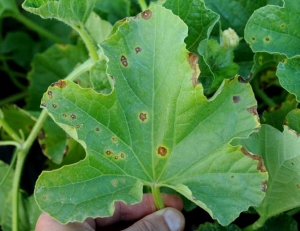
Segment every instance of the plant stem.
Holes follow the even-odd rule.
[[[22,23],[28,28],[36,32],[40,35],[47,38],[52,41],[56,43],[60,43],[64,44],[65,42],[59,37],[45,29],[27,18],[22,14],[20,13],[16,13],[8,15],[14,18]]]
[[[4,119],[0,117],[0,126],[1,124],[3,128],[8,134],[12,139],[20,143],[24,142],[23,141],[20,137],[10,126]]]
[[[18,93],[10,96],[2,100],[0,100],[0,106],[2,106],[6,104],[12,103],[27,96],[27,91],[23,91],[23,92]]]
[[[243,229],[241,230],[244,231],[253,231],[258,229],[262,227],[263,227],[264,223],[265,225],[266,219],[262,217],[261,216],[258,220],[251,225],[246,227]]]
[[[16,150],[17,158],[17,162],[13,181],[12,194],[12,230],[14,231],[18,231],[18,211],[19,205],[18,201],[19,195],[19,189],[21,176],[23,167],[28,153],[32,145],[43,125],[45,120],[47,117],[47,113],[45,109],[43,109],[31,132],[26,140],[20,148]]]
[[[76,77],[80,76],[82,74],[91,69],[91,68],[94,64],[94,61],[90,59],[89,59],[74,69],[65,79],[65,80],[69,80],[74,81]]]
[[[254,78],[252,82],[253,82],[252,87],[253,85],[253,88],[257,96],[263,100],[269,107],[275,107],[277,104],[270,98],[268,96],[265,92],[260,89],[259,84],[259,78],[255,77],[257,78]]]
[[[140,6],[142,11],[145,11],[148,7],[145,1],[146,0],[138,0]]]
[[[81,27],[74,27],[75,31],[76,30],[83,40],[89,52],[90,56],[95,62],[99,60],[98,53],[97,54],[97,49],[92,39],[88,33],[83,26]]]
[[[165,206],[163,201],[162,198],[159,187],[155,185],[152,185],[152,193],[155,204],[157,209],[159,210],[164,208]]]
[[[5,146],[10,145],[14,146],[18,148],[20,148],[20,143],[15,141],[0,141],[0,146]]]

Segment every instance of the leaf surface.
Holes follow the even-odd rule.
[[[197,57],[186,50],[184,42],[188,29],[181,19],[170,11],[155,4],[152,8],[132,18],[128,18],[121,23],[115,33],[101,44],[105,54],[108,58],[108,73],[115,79],[115,89],[107,95],[97,93],[91,89],[84,89],[72,82],[63,80],[53,84],[44,95],[42,102],[51,116],[65,131],[86,149],[87,155],[84,160],[76,164],[51,172],[43,172],[36,184],[35,197],[41,209],[63,223],[78,220],[82,221],[87,217],[108,216],[112,215],[114,202],[121,200],[129,205],[141,201],[143,185],[156,189],[160,187],[168,187],[180,193],[207,211],[223,225],[228,224],[251,205],[258,206],[265,194],[260,190],[261,182],[268,178],[258,158],[247,154],[241,146],[234,147],[229,144],[233,138],[246,137],[260,127],[256,110],[256,102],[250,85],[237,77],[224,82],[213,98],[207,99],[203,94],[203,88],[197,81],[199,70],[197,64]]]
[[[300,54],[300,45],[299,47],[300,39],[300,31],[298,23],[300,19],[300,15],[299,0],[286,0],[283,7],[271,5],[268,5],[257,10],[253,13],[246,25],[245,30],[245,40],[249,43],[251,47],[254,52],[258,52],[263,51],[263,52],[283,54],[290,58]]]
[[[285,59],[281,62],[278,65],[276,74],[278,75],[279,81],[283,88],[284,88],[289,92],[295,95],[297,99],[298,103],[300,99],[300,84],[299,80],[300,72],[300,60],[299,56],[294,58],[290,59]]]
[[[300,206],[300,153],[299,155],[300,142],[299,133],[298,133],[286,126],[284,126],[283,133],[268,125],[262,125],[258,133],[253,133],[247,140],[243,140],[239,143],[247,148],[250,152],[258,154],[262,156],[269,174],[269,180],[261,186],[266,190],[266,196],[261,204],[256,209],[263,219],[267,219],[283,212]],[[300,118],[298,112],[298,119]]]
[[[197,53],[198,46],[201,41],[208,38],[214,26],[219,19],[219,15],[207,8],[202,0],[168,0],[164,5],[165,8],[171,9],[173,13],[177,15],[187,24],[188,28],[188,37],[184,40],[187,45],[187,49],[192,52]]]
[[[39,15],[43,18],[54,18],[72,26],[78,27],[84,24],[88,19],[93,9],[95,4],[95,0],[83,0],[79,2],[75,2],[71,0],[58,1],[54,0],[25,0],[22,5],[24,9],[32,13]]]

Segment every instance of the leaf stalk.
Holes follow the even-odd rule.
[[[264,225],[266,221],[267,220],[263,217],[260,217],[258,220],[251,225],[248,226],[241,230],[244,231],[253,231],[258,229],[264,226]]]
[[[156,208],[159,210],[163,209],[165,206],[161,195],[159,186],[155,185],[152,185],[151,187],[154,201],[155,203]]]

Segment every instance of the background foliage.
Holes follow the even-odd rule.
[[[75,204],[86,200],[111,201],[120,199],[130,203],[139,202],[142,191],[151,190],[159,202],[158,186],[163,191],[183,194],[185,202],[186,230],[271,230],[278,229],[290,231],[297,230],[300,202],[299,103],[300,33],[298,25],[300,5],[297,0],[234,0],[229,3],[217,0],[174,0],[146,2],[139,0],[83,0],[76,4],[71,1],[27,1],[0,0],[0,137],[0,223],[2,230],[33,230],[37,219],[42,209],[63,222],[83,219],[87,216],[109,215],[112,211],[111,205],[94,215],[86,203],[81,210],[86,212],[78,216],[75,210],[69,207],[65,200],[76,200]],[[56,209],[50,206],[60,191],[68,192],[87,185],[89,194],[73,195],[60,194],[64,211],[55,214]],[[156,126],[158,133],[126,132],[125,118],[130,121],[138,120],[138,114],[142,120],[151,118],[145,128],[140,123],[128,122],[134,131],[149,131],[148,126]],[[169,156],[162,158],[145,153],[145,159],[140,156],[142,149],[148,150],[155,144],[159,155],[165,152],[160,145],[170,151]],[[98,128],[106,131],[104,140],[98,143],[88,134],[92,130],[96,133]],[[112,154],[112,158],[119,157],[117,164],[111,159],[99,158],[99,153],[107,153],[107,144],[119,155]],[[259,156],[252,157],[251,153],[258,155],[263,159],[268,175],[257,170]],[[162,176],[155,187],[150,183],[159,178],[146,176],[158,173]],[[95,190],[93,179],[108,187]],[[155,99],[155,110],[149,111],[143,105],[152,105],[151,99]],[[143,13],[149,6],[158,19]],[[161,116],[162,108],[169,108],[168,116]],[[165,90],[158,88],[162,83],[168,90],[168,96],[164,95]],[[173,139],[179,143],[184,140],[182,146],[172,146]],[[88,171],[86,175],[75,175],[81,169]],[[185,171],[178,172],[176,166],[183,164]],[[135,143],[129,145],[128,136],[134,137]],[[76,187],[70,189],[69,180],[76,182]],[[195,129],[197,123],[202,125],[193,133],[187,131]],[[109,167],[101,174],[103,162]],[[187,50],[198,56],[187,55],[183,40]],[[97,113],[99,107],[103,108],[103,116]],[[131,117],[127,112],[136,112],[136,117]],[[182,101],[176,109],[175,100]],[[197,162],[193,168],[188,161]],[[140,14],[137,18],[123,18]],[[80,115],[81,111],[88,111],[87,115]],[[40,107],[46,107],[50,116]],[[126,154],[133,152],[135,159]],[[124,170],[117,173],[116,166]],[[74,163],[72,167],[59,168]],[[108,198],[100,194],[114,195]],[[125,57],[114,59],[121,54]],[[52,170],[41,174],[42,170]],[[186,136],[194,138],[182,139]],[[143,80],[137,81],[143,75]],[[126,181],[126,187],[121,186]]]

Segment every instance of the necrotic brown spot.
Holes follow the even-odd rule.
[[[149,20],[152,16],[152,12],[149,10],[145,10],[147,11],[142,12],[142,18],[146,20]]]
[[[257,155],[252,154],[245,149],[247,148],[242,147],[241,150],[243,153],[244,154],[248,157],[249,157],[254,160],[257,160],[258,162],[257,166],[257,170],[260,170],[262,172],[266,172],[266,171],[263,161],[262,157]]]
[[[234,103],[238,103],[240,100],[240,96],[233,96],[233,101]]]
[[[67,118],[67,115],[65,114],[62,115],[64,116],[62,117]]]
[[[300,184],[298,184],[296,185],[299,190],[300,188]]]
[[[256,105],[248,108],[247,107],[247,111],[251,114],[256,116],[257,114],[258,116],[257,107]]]
[[[167,149],[165,148],[166,147],[160,146],[157,151],[158,154],[162,156],[165,156],[167,153]]]
[[[123,66],[127,67],[128,65],[127,58],[123,55],[122,55],[120,60]]]
[[[266,192],[267,186],[267,180],[266,180],[262,182],[261,187],[261,191]]]
[[[265,41],[269,42],[271,40],[269,39],[271,38],[267,37],[266,36]]]
[[[66,82],[64,80],[60,80],[56,82],[52,84],[51,83],[51,87],[58,86],[56,87],[62,88],[66,87]]]
[[[42,199],[45,200],[46,198],[46,196],[43,196]]]
[[[47,104],[43,103],[39,106],[44,107],[46,107],[46,105]]]
[[[251,41],[255,41],[255,37],[250,38],[253,40]]]
[[[101,128],[97,127],[96,126],[95,131],[99,132],[101,130],[99,129]]]
[[[140,51],[141,52],[142,49],[140,47],[136,47],[135,50],[135,51],[137,55]]]
[[[111,138],[113,142],[117,142],[118,141],[117,137],[113,137]]]
[[[76,128],[80,128],[82,126],[78,124],[77,126],[76,124]]]
[[[39,133],[38,135],[38,139],[41,140],[45,139],[45,133],[43,128]]]
[[[76,119],[76,115],[75,114],[71,114],[71,118],[74,119]]]
[[[242,83],[248,83],[249,80],[248,79],[246,80],[241,76],[239,76],[238,79],[239,82]]]
[[[57,108],[57,105],[56,104],[52,104],[53,109],[54,108]]]
[[[120,154],[121,158],[124,158],[125,157],[124,153],[122,153]]]
[[[198,84],[198,74],[197,69],[198,71],[197,67],[198,63],[198,56],[192,53],[189,53],[188,56],[188,61],[191,67],[194,71],[191,78],[192,83],[195,88]]]
[[[52,91],[48,91],[47,93],[50,99],[51,98],[53,97]]]
[[[118,156],[115,156],[114,159],[117,160],[118,158]]]
[[[145,113],[141,113],[139,114],[139,118],[143,123],[147,118],[147,114]]]
[[[111,155],[113,153],[109,150],[105,150],[107,151],[105,152],[107,155]]]

